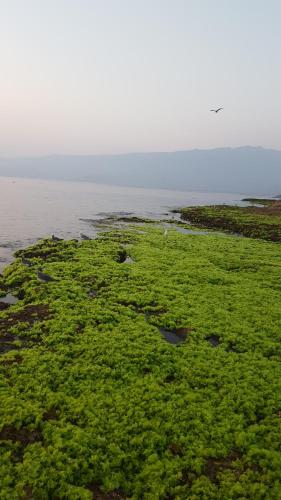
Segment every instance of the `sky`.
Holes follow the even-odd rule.
[[[281,149],[281,0],[0,0],[0,156],[30,156],[56,154],[108,154],[134,152],[167,151],[249,145]],[[225,108],[216,115],[210,112],[211,108],[221,106]]]

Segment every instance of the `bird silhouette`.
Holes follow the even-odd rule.
[[[216,109],[212,109],[209,111],[217,113],[221,110],[225,108],[221,107]]]

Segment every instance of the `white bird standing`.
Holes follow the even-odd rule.
[[[209,111],[213,112],[218,113],[219,111],[224,109],[225,108],[221,107],[216,109],[212,109]]]
[[[163,235],[164,235],[165,238],[167,236],[168,232],[168,231],[166,228]]]

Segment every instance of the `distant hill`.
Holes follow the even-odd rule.
[[[236,192],[266,196],[275,195],[281,193],[281,151],[254,147],[242,147],[238,148],[224,148],[208,150],[195,150],[171,152],[123,154],[119,155],[73,156],[53,156],[33,158],[18,158],[0,159],[0,176],[13,176],[33,178],[73,180],[127,186],[171,189],[187,191],[197,191]]]

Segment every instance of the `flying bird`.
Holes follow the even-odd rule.
[[[216,109],[212,109],[209,111],[217,113],[221,110],[225,108],[221,107]]]

